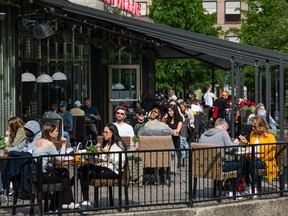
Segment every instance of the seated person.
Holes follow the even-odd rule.
[[[45,184],[62,183],[63,191],[54,193],[50,205],[49,210],[54,211],[61,209],[72,209],[79,208],[79,204],[74,203],[72,191],[70,183],[69,172],[66,168],[55,168],[54,166],[50,166],[48,162],[49,157],[43,157],[42,166],[42,183]],[[42,132],[42,138],[35,143],[35,147],[34,149],[33,156],[40,156],[57,155],[58,153],[55,146],[51,140],[58,136],[58,131],[55,125],[49,122],[48,122],[43,125]],[[62,145],[60,152],[60,154],[65,154],[66,144],[67,140],[63,137],[61,137],[61,141]],[[54,157],[57,161],[61,161],[61,156]],[[60,195],[62,198],[62,204],[57,199]]]
[[[240,140],[236,139],[232,142],[230,137],[227,131],[229,127],[228,123],[223,119],[222,118],[218,118],[215,122],[215,128],[210,129],[203,133],[200,138],[199,143],[214,144],[221,146],[230,147],[234,147],[238,146]],[[221,156],[223,158],[223,162],[222,167],[223,171],[226,172],[230,171],[237,170],[237,180],[236,185],[238,184],[242,175],[243,167],[243,162],[239,161],[229,161],[229,159],[226,160],[224,151],[222,151]]]
[[[250,144],[266,144],[264,145],[257,146],[255,151],[259,154],[255,154],[256,160],[254,161],[251,160],[247,163],[249,168],[247,168],[250,175],[246,175],[246,186],[251,187],[251,182],[255,187],[253,192],[257,193],[257,169],[265,169],[266,167],[268,180],[271,183],[275,177],[276,178],[278,170],[275,157],[276,149],[276,140],[274,135],[272,131],[266,121],[260,116],[257,116],[252,119],[252,131],[250,135],[250,142],[248,142],[246,138],[240,135],[239,138],[243,143]],[[248,192],[251,193],[250,188]]]
[[[138,135],[142,135],[147,136],[150,134],[152,135],[150,136],[156,135],[160,136],[165,135],[174,135],[175,131],[172,129],[166,124],[162,122],[161,121],[161,111],[157,108],[153,108],[150,113],[149,119],[147,123],[145,123],[145,125],[139,129],[138,134]]]
[[[7,132],[6,133],[9,138],[9,146],[15,147],[13,146],[17,145],[23,141],[26,137],[24,127],[25,124],[24,123],[19,117],[15,116],[8,119],[8,126],[9,128]]]
[[[121,167],[119,167],[120,154],[112,154],[115,152],[126,151],[125,145],[122,139],[119,135],[117,127],[112,123],[105,125],[103,132],[103,142],[100,146],[100,152],[111,152],[111,154],[104,154],[100,155],[102,160],[102,161],[95,165],[92,164],[80,166],[78,170],[81,187],[83,198],[82,206],[92,205],[89,201],[89,181],[96,178],[103,179],[117,179],[122,171],[126,161],[124,152],[122,155]]]
[[[145,110],[142,108],[137,108],[135,114],[135,118],[132,120],[131,125],[133,127],[135,135],[136,134],[138,134],[138,130],[142,127],[141,126],[145,125],[145,124],[148,120],[145,114]]]
[[[33,120],[30,121],[29,121],[24,125],[24,129],[26,137],[22,142],[15,146],[7,149],[8,153],[8,157],[18,158],[21,159],[21,157],[28,157],[32,156],[32,154],[35,144],[35,142],[41,138],[42,134],[40,130],[40,126],[38,122]],[[8,190],[9,188],[10,180],[12,180],[21,173],[21,171],[23,168],[23,163],[19,163],[19,160],[5,160],[3,161],[2,162],[2,169],[1,176],[3,184],[3,188],[4,190]],[[26,181],[28,180],[26,175],[22,177],[23,185],[28,184]]]

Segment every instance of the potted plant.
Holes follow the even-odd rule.
[[[0,139],[0,155],[4,155],[5,151],[4,149],[7,147],[8,147],[7,142],[5,140],[4,136],[1,136]]]
[[[136,148],[137,151],[139,148],[139,135],[134,135],[132,138],[134,145]]]
[[[86,146],[86,152],[88,153],[92,153],[88,155],[88,160],[90,161],[94,161],[95,157],[95,154],[91,154],[93,153],[97,153],[99,150],[97,146],[91,145],[90,146]]]

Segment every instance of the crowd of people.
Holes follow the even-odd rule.
[[[268,125],[266,121],[266,116],[264,104],[258,104],[255,109],[255,113],[251,115],[247,121],[251,126],[252,132],[247,134],[237,134],[237,138],[232,142],[229,133],[231,109],[235,108],[229,99],[229,93],[224,90],[218,99],[211,91],[211,86],[207,86],[202,100],[192,97],[185,101],[177,97],[172,89],[166,97],[162,94],[157,94],[153,101],[153,104],[148,105],[147,101],[143,100],[141,106],[136,108],[134,120],[127,121],[127,109],[122,106],[117,106],[114,111],[115,118],[115,122],[106,124],[102,131],[103,141],[100,145],[100,151],[111,153],[104,156],[110,160],[104,160],[94,165],[82,165],[78,170],[83,197],[83,205],[90,205],[88,197],[88,183],[91,178],[117,178],[119,174],[123,169],[125,156],[122,157],[122,167],[119,166],[119,154],[113,154],[113,152],[126,151],[126,146],[121,137],[127,136],[131,138],[129,145],[133,145],[133,136],[138,135],[171,135],[174,149],[180,149],[183,141],[189,147],[189,143],[195,141],[194,131],[195,123],[194,115],[209,115],[209,119],[214,119],[215,127],[204,132],[201,136],[199,143],[205,143],[216,144],[222,146],[233,146],[237,145],[241,142],[253,144],[270,143],[276,143],[275,137],[272,131],[276,128],[276,124],[271,117]],[[44,124],[41,130],[39,122],[33,120],[29,121],[25,124],[19,117],[13,117],[8,120],[9,130],[6,132],[9,139],[8,157],[16,152],[23,152],[32,156],[65,154],[67,147],[71,147],[69,135],[71,133],[73,126],[72,116],[84,116],[89,121],[85,125],[85,130],[87,135],[91,135],[90,139],[96,144],[99,134],[95,122],[101,120],[100,113],[96,107],[92,106],[89,98],[84,98],[83,105],[78,100],[74,102],[74,106],[69,112],[67,109],[67,101],[62,101],[51,104],[51,110],[44,113],[42,118],[47,118],[62,119],[63,125],[63,137],[61,137],[61,148],[59,153],[52,141],[58,134],[58,130],[53,123],[49,122]],[[49,170],[48,161],[44,161],[42,171],[46,182],[64,182],[65,186],[62,192],[62,204],[57,201],[57,193],[52,199],[52,205],[50,205],[50,210],[55,211],[60,208],[65,209],[70,209],[79,208],[79,204],[74,202],[69,176],[68,170],[64,168],[57,169],[57,172]],[[275,177],[277,171],[277,167],[274,161],[259,157],[259,159],[256,164],[251,165],[252,161],[226,161],[223,164],[223,171],[238,170],[238,182],[245,172],[250,174],[251,178],[246,179],[247,185],[256,185],[255,176],[255,171],[250,167],[265,168],[269,171],[268,180],[272,181]],[[7,179],[7,173],[2,173],[3,189],[8,190],[9,186]],[[276,153],[267,147],[261,147],[261,151],[270,154]],[[180,167],[181,157],[181,151],[177,151],[177,166]],[[248,135],[251,139],[245,139]],[[60,156],[55,158],[60,160]]]

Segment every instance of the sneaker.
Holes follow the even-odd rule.
[[[69,209],[69,204],[62,204],[62,209]]]
[[[1,195],[0,198],[0,203],[3,203],[8,201],[7,196],[5,196]]]
[[[69,209],[78,209],[80,206],[80,204],[72,202],[69,204]]]
[[[81,204],[81,206],[91,206],[91,202],[87,201],[83,201]]]

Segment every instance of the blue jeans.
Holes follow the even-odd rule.
[[[242,175],[243,169],[243,162],[241,161],[225,161],[222,165],[222,170],[225,172],[237,170],[237,178],[236,184],[237,186],[239,182]]]

